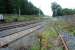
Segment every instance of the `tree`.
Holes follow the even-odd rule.
[[[5,14],[18,14],[19,16],[22,15],[38,15],[39,12],[38,11],[40,10],[40,12],[43,16],[43,13],[40,9],[36,8],[31,2],[28,2],[28,0],[0,0],[0,13]]]
[[[0,0],[0,13],[5,13],[5,0]]]
[[[53,12],[53,16],[61,16],[62,14],[62,9],[60,5],[55,2],[53,2],[51,7]]]
[[[63,15],[71,15],[75,14],[75,9],[70,9],[66,8],[64,9],[63,10]]]
[[[57,3],[55,3],[53,2],[51,7],[53,12],[53,16],[56,16],[57,14]]]
[[[10,14],[13,12],[12,2],[11,1],[13,0],[5,0],[5,13]]]
[[[62,9],[60,5],[58,5],[57,10],[57,16],[62,16]]]

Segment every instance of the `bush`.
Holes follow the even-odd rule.
[[[17,21],[16,17],[17,18],[16,16],[6,16],[5,18],[5,22],[8,22],[6,23]]]
[[[26,21],[35,20],[39,20],[43,18],[36,16],[31,15],[33,16],[24,15],[26,16],[5,16],[5,21],[6,23],[13,22],[19,22]]]

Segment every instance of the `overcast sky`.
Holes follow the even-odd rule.
[[[52,14],[51,8],[51,4],[52,2],[56,2],[61,5],[62,8],[75,8],[75,0],[28,0],[30,1],[37,7],[41,9],[43,11],[45,15],[47,15],[51,16]]]

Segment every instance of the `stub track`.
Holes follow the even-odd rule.
[[[63,47],[64,50],[69,50],[68,46],[67,46],[66,42],[62,36],[63,35],[59,34],[60,39],[62,43]]]
[[[43,24],[39,24],[34,26],[33,26],[27,29],[28,30],[23,30],[19,32],[17,32],[11,35],[0,38],[0,48],[8,46],[8,44],[9,44],[14,41],[24,36],[29,34],[34,31],[43,27]],[[32,23],[30,24],[36,24],[34,23],[36,22]]]
[[[58,42],[62,44],[63,50],[69,50],[66,40],[64,39],[64,35],[62,33],[62,28],[61,30],[58,26],[56,27],[53,27],[58,34],[58,37],[60,41]],[[58,30],[57,28],[58,28],[60,29]]]

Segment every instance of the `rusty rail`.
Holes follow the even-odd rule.
[[[69,50],[65,40],[64,40],[62,35],[59,34],[59,36],[64,48],[64,50]]]
[[[64,50],[69,50],[68,46],[67,46],[66,41],[64,40],[63,35],[60,34],[61,32],[59,30],[62,30],[58,26],[57,27],[54,26],[53,28],[55,29],[55,31],[58,33],[58,35],[62,43]],[[57,24],[55,23],[56,26]],[[57,29],[58,28],[58,29]],[[59,29],[59,30],[58,29]]]

